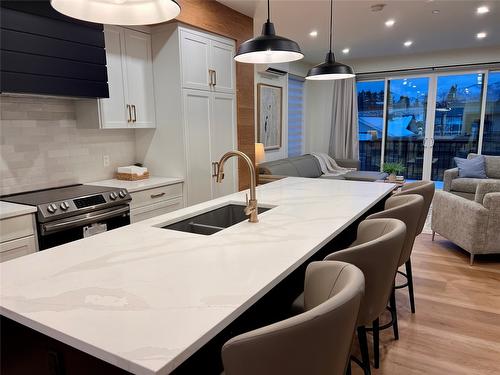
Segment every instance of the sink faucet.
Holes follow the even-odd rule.
[[[229,151],[221,157],[220,161],[214,163],[215,170],[213,177],[216,177],[216,182],[221,183],[224,178],[224,165],[226,161],[232,157],[239,157],[243,159],[248,166],[250,174],[250,201],[246,196],[246,206],[244,211],[247,216],[249,216],[249,222],[256,223],[258,222],[258,211],[256,195],[256,174],[254,166],[251,160],[247,155],[242,152],[238,151]]]

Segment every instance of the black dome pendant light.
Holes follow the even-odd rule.
[[[333,31],[333,0],[331,0],[331,4],[330,31],[330,49],[326,56],[325,62],[315,66],[309,70],[306,79],[311,80],[334,80],[351,78],[355,76],[353,69],[349,66],[335,61],[335,57],[333,51],[333,41],[332,37]]]
[[[261,35],[244,42],[239,46],[237,53],[234,58],[237,62],[257,64],[280,63],[289,62],[299,60],[304,57],[299,46],[295,41],[276,35],[275,31],[274,24],[270,22],[270,1],[268,0],[267,5],[268,17],[266,22],[263,26]]]

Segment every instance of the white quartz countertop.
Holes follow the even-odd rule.
[[[183,209],[92,237],[77,241],[0,264],[0,314],[128,371],[139,374],[166,374],[170,372],[206,343],[313,254],[392,190],[394,184],[319,179],[287,178],[258,187],[257,194],[260,205],[275,207],[259,216],[259,223],[243,222],[210,236],[206,236],[164,229],[160,227],[231,202],[245,202],[245,191]]]
[[[24,205],[12,203],[8,202],[0,201],[0,220],[5,219],[12,217],[30,214],[36,212],[37,208],[34,206]]]
[[[128,190],[128,192],[135,192],[158,187],[180,183],[184,181],[182,178],[160,177],[152,176],[147,179],[134,181],[127,181],[115,179],[103,180],[84,184],[89,185],[103,186],[115,188],[124,188]]]

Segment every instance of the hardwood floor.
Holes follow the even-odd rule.
[[[372,368],[372,374],[394,375],[399,374],[451,375],[500,374],[500,256],[479,256],[473,267],[469,266],[469,255],[465,252],[442,237],[436,235],[436,241],[432,243],[430,235],[422,234],[417,239],[412,256],[416,304],[416,314],[411,314],[408,299],[407,288],[396,291],[398,311],[400,340],[395,341],[392,335],[392,330],[381,331],[381,364],[378,370]],[[353,374],[362,374],[361,370],[353,363]],[[371,351],[372,337],[369,337]],[[369,352],[373,361],[372,351]]]

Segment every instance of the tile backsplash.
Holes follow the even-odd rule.
[[[117,166],[128,165],[135,162],[135,139],[134,130],[117,130],[81,129],[76,127],[74,99],[0,95],[1,112],[0,117],[0,195],[77,183],[81,183],[111,178]],[[108,155],[111,163],[107,168],[103,166],[104,155]]]

